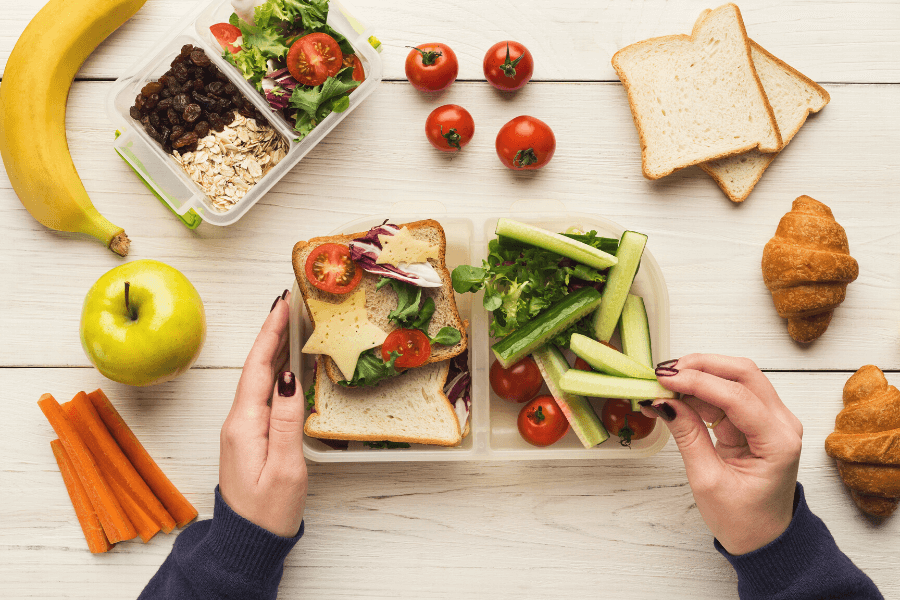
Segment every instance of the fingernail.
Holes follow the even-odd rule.
[[[283,300],[285,300],[289,290],[287,289],[286,288],[280,298]]]
[[[638,402],[638,404],[644,407],[651,407],[653,402],[653,400],[642,400]]]
[[[665,402],[656,405],[652,405],[650,408],[659,415],[658,416],[669,422],[673,421],[677,416],[675,411],[672,406]]]
[[[272,305],[270,309],[270,313],[273,311],[278,302],[281,298],[280,296],[276,296],[276,298]]]
[[[291,397],[295,395],[296,391],[296,382],[294,374],[290,371],[285,371],[279,376],[278,383],[278,395],[284,397]]]
[[[658,363],[656,367],[672,367],[677,363],[679,359],[675,358],[677,359],[672,359]]]
[[[658,367],[654,370],[657,377],[664,377],[673,376],[679,373],[677,369],[670,367]]]

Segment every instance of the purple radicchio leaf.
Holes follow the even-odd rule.
[[[444,393],[452,404],[459,420],[461,430],[465,428],[471,409],[471,376],[468,366],[468,349],[451,359],[447,381],[444,387]]]
[[[394,279],[420,287],[442,287],[443,283],[434,268],[428,263],[418,263],[406,266],[402,269],[397,266],[385,263],[380,265],[376,262],[382,250],[382,245],[379,239],[378,235],[393,235],[400,230],[399,226],[385,223],[380,226],[371,229],[363,236],[353,240],[349,243],[351,259],[366,271],[373,274]]]

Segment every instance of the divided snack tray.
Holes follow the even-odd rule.
[[[349,108],[341,113],[331,113],[301,141],[296,143],[292,125],[270,109],[268,102],[242,75],[238,69],[222,58],[222,51],[208,28],[215,23],[227,22],[234,10],[230,0],[215,0],[199,7],[176,25],[154,48],[149,57],[130,69],[131,74],[117,79],[108,96],[108,111],[111,120],[120,134],[114,142],[114,149],[132,168],[157,197],[162,201],[192,229],[202,220],[220,226],[230,225],[239,219],[276,183],[286,174],[342,120],[364,101],[382,80],[382,66],[380,56],[368,41],[371,35],[345,8],[338,0],[331,0],[327,23],[346,38],[353,47],[365,70],[365,79],[349,97]],[[289,145],[287,156],[261,179],[247,194],[226,212],[215,209],[206,194],[144,130],[128,113],[141,89],[147,82],[156,80],[169,69],[170,63],[186,43],[204,50],[207,55],[238,89],[242,95],[250,100]]]
[[[585,449],[571,430],[556,444],[542,448],[533,446],[522,440],[515,421],[523,404],[513,404],[493,394],[489,382],[489,369],[494,359],[490,347],[493,342],[488,333],[489,315],[481,305],[483,291],[476,294],[456,294],[461,319],[469,321],[469,361],[472,378],[470,432],[457,447],[440,447],[415,444],[406,449],[371,449],[353,441],[347,450],[335,450],[318,440],[304,436],[304,451],[307,458],[320,462],[440,461],[580,459],[637,459],[653,455],[665,445],[669,437],[668,429],[659,422],[647,438],[633,442],[631,448],[622,447],[615,436],[593,448]],[[574,225],[586,231],[594,229],[602,236],[619,238],[626,229],[615,223],[592,215],[569,213],[563,207],[552,213],[553,202],[540,202],[542,213],[515,210],[507,214],[477,214],[467,217],[453,216],[439,211],[384,215],[357,219],[325,235],[337,235],[365,231],[388,220],[396,224],[431,218],[440,222],[446,232],[447,244],[446,262],[450,270],[461,264],[480,265],[488,255],[487,243],[495,237],[494,230],[499,217],[506,216],[555,231],[564,231]],[[644,253],[641,266],[632,288],[632,292],[643,297],[648,314],[654,363],[669,359],[669,308],[667,288],[659,267],[648,248]],[[310,332],[310,324],[295,280],[290,307],[290,356],[292,372],[299,373],[303,391],[311,383],[312,357],[299,351]],[[593,405],[598,412],[605,400],[591,399]],[[652,236],[647,247],[652,247]]]

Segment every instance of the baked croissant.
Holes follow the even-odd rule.
[[[888,383],[882,371],[873,365],[865,365],[849,378],[843,389],[843,401],[845,406],[837,416],[835,424],[835,431],[826,438],[825,447],[827,454],[836,459],[839,473],[845,484],[850,488],[853,499],[862,510],[872,515],[884,517],[890,515],[900,503],[900,390]]]
[[[791,210],[781,219],[774,237],[765,245],[762,261],[762,271],[765,285],[771,292],[778,315],[788,319],[788,332],[796,342],[810,343],[823,334],[831,320],[834,310],[845,298],[846,286],[859,276],[858,262],[849,255],[849,246],[845,231],[835,220],[830,209],[825,205],[805,195],[795,199]]]

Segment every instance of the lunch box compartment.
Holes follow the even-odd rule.
[[[516,421],[523,404],[515,404],[501,399],[492,392],[489,382],[489,369],[494,360],[490,347],[493,341],[488,334],[489,315],[481,305],[483,292],[456,295],[461,320],[469,321],[469,362],[472,378],[470,432],[457,447],[414,445],[407,449],[371,449],[353,441],[347,450],[336,450],[318,440],[304,436],[304,451],[307,458],[319,462],[361,462],[491,460],[600,459],[632,459],[648,457],[658,452],[669,439],[668,429],[659,421],[650,436],[633,442],[630,448],[621,446],[615,436],[593,448],[585,449],[571,429],[561,440],[550,446],[541,448],[530,445],[519,434]],[[559,202],[559,210],[553,211],[546,201],[541,201],[542,213],[527,209],[534,204],[516,204],[508,215],[484,214],[466,218],[446,215],[436,210],[427,213],[401,214],[395,213],[358,219],[330,233],[336,235],[365,231],[389,219],[397,224],[432,218],[440,222],[445,230],[447,241],[446,261],[449,269],[462,264],[479,265],[488,255],[487,243],[496,237],[494,231],[499,217],[504,216],[555,231],[564,231],[574,225],[586,231],[597,230],[599,236],[619,238],[625,229],[616,223],[592,215],[569,213]],[[645,251],[632,291],[644,299],[650,327],[654,363],[669,358],[669,306],[667,289],[660,269],[649,249]],[[299,351],[311,328],[295,281],[294,282],[291,304],[290,340],[291,368],[300,378],[304,391],[311,382],[311,359]],[[590,399],[599,415],[604,399]],[[545,385],[541,393],[548,393]]]

